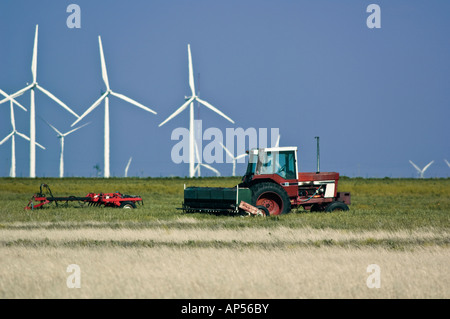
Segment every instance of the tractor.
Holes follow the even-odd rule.
[[[320,172],[319,165],[319,151],[317,150],[318,157],[317,172],[298,172],[297,163],[297,147],[272,147],[270,148],[258,148],[248,151],[249,157],[247,169],[241,183],[231,188],[205,187],[184,187],[184,201],[181,209],[185,212],[228,213],[250,214],[268,216],[285,214],[290,212],[292,208],[301,207],[305,210],[315,212],[330,212],[338,210],[345,211],[349,210],[350,200],[350,192],[337,192],[339,173],[335,172]]]

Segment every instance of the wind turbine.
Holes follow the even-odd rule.
[[[433,165],[434,160],[429,163],[422,169],[421,169],[415,164],[410,160],[409,161],[413,167],[417,170],[420,177],[420,178],[424,178],[424,173],[428,168],[432,163]]]
[[[195,148],[196,156],[198,161],[197,165],[194,170],[194,176],[196,171],[197,172],[199,177],[201,176],[200,167],[202,166],[206,168],[207,168],[215,173],[216,173],[217,177],[221,175],[219,171],[211,166],[207,164],[202,163],[200,160],[199,151],[197,145],[197,143],[195,143]]]
[[[16,128],[15,123],[13,99],[10,99],[10,116],[11,120],[12,132],[5,137],[1,142],[0,140],[0,145],[1,145],[5,142],[10,138],[11,138],[11,160],[10,177],[16,177],[16,166],[15,145],[15,135],[17,135],[28,141],[30,141],[29,137],[17,131]],[[45,147],[36,142],[36,145],[45,150]]]
[[[102,77],[104,82],[106,86],[106,92],[101,95],[102,96],[93,103],[71,126],[73,126],[95,109],[104,99],[105,103],[104,126],[104,177],[109,179],[110,175],[110,132],[109,109],[109,95],[112,95],[116,97],[134,105],[144,110],[154,114],[158,114],[156,112],[149,108],[141,104],[122,94],[114,92],[110,89],[109,83],[103,50],[102,44],[100,35],[98,36],[100,55],[101,61]]]
[[[450,169],[450,163],[446,160],[448,159],[444,159],[444,160]]]
[[[124,177],[127,177],[128,173],[128,170],[132,160],[132,157],[129,158],[131,159],[129,159],[125,169],[125,172]]]
[[[203,100],[198,97],[195,92],[194,76],[190,46],[188,43],[188,56],[189,78],[189,84],[191,91],[192,95],[189,97],[185,97],[185,103],[180,107],[165,120],[159,124],[159,128],[160,127],[176,116],[183,111],[189,106],[190,108],[189,135],[189,173],[190,177],[194,177],[196,168],[195,167],[194,150],[195,146],[194,133],[194,101],[196,101],[210,109],[234,124],[234,121],[219,110],[206,101]],[[208,164],[202,164],[202,167],[206,165]]]
[[[233,162],[233,165],[232,176],[235,176],[236,164],[236,160],[237,160],[244,157],[248,155],[247,153],[242,154],[235,157],[234,157],[233,153],[229,150],[221,143],[220,144],[227,154],[229,155]]]
[[[35,113],[35,89],[38,89],[76,117],[78,118],[79,116],[65,104],[51,93],[45,89],[37,83],[37,55],[38,33],[38,25],[36,25],[34,44],[33,51],[31,70],[32,72],[33,82],[22,89],[11,95],[10,98],[15,98],[23,94],[30,89],[30,171],[29,176],[32,178],[36,177],[35,168],[36,170],[36,154],[35,150],[36,144]],[[6,102],[9,98],[7,98],[0,101],[0,104]]]
[[[44,120],[57,134],[57,137],[60,138],[60,143],[61,147],[60,154],[60,170],[59,177],[62,178],[64,177],[64,143],[65,137],[90,123],[87,123],[83,125],[69,131],[65,133],[62,133],[58,130],[52,125],[46,121]]]

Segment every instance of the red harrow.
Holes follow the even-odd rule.
[[[94,206],[117,207],[129,209],[136,208],[136,204],[143,204],[143,199],[139,196],[129,195],[125,195],[118,192],[112,193],[90,193],[83,197],[70,196],[66,197],[54,197],[48,185],[46,184],[41,184],[39,193],[33,195],[27,206],[24,208],[27,210],[32,210],[43,206],[50,203],[54,203],[58,208],[60,201],[67,207],[69,202],[78,202],[82,207],[85,203],[89,206]]]

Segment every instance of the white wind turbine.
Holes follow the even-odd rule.
[[[60,140],[60,144],[61,148],[60,151],[60,168],[59,177],[62,178],[64,177],[64,145],[65,137],[83,127],[89,124],[90,123],[87,123],[83,125],[69,131],[65,133],[62,133],[58,130],[52,125],[46,121],[45,121],[57,134],[57,136]]]
[[[233,161],[233,165],[232,176],[235,176],[236,168],[236,161],[239,159],[244,157],[248,155],[247,153],[242,154],[235,157],[234,157],[233,153],[229,150],[221,143],[220,144],[225,151],[232,160]]]
[[[78,118],[78,115],[65,104],[51,93],[45,89],[37,83],[37,55],[38,33],[38,25],[36,25],[34,44],[33,51],[31,70],[32,72],[33,82],[22,89],[11,95],[10,98],[14,98],[20,96],[30,89],[30,171],[29,176],[32,178],[36,177],[36,155],[35,148],[36,144],[35,113],[35,89],[38,89],[76,117]],[[0,104],[5,102],[9,99],[7,98],[0,101]]]
[[[200,177],[201,175],[201,169],[200,171],[201,166],[207,168],[215,173],[216,173],[217,176],[221,176],[220,172],[218,170],[207,164],[202,163],[200,160],[199,149],[198,151],[197,143],[195,143],[195,151],[198,163],[197,164],[194,170],[194,176],[196,171],[198,175],[196,176]]]
[[[5,137],[1,142],[0,140],[0,145],[1,145],[6,142],[10,137],[11,139],[11,160],[10,177],[16,177],[16,165],[15,144],[15,135],[17,135],[30,142],[30,138],[22,133],[18,132],[16,129],[15,123],[14,110],[13,99],[10,99],[10,116],[11,120],[12,132]],[[45,150],[45,147],[36,142],[36,145]]]
[[[411,164],[417,171],[420,177],[420,178],[424,178],[424,172],[428,169],[430,165],[434,163],[434,160],[429,163],[422,169],[421,169],[415,164],[410,160],[409,161]]]
[[[105,103],[104,126],[104,177],[109,179],[110,175],[110,133],[109,110],[109,95],[112,95],[116,97],[134,105],[144,110],[154,114],[158,114],[156,112],[149,108],[141,104],[122,94],[114,92],[110,89],[109,83],[103,50],[102,44],[100,35],[98,36],[100,55],[101,61],[102,77],[104,82],[106,86],[106,92],[85,111],[71,126],[73,126],[95,109],[104,99]]]
[[[190,106],[189,136],[189,176],[194,178],[196,169],[195,166],[195,156],[194,151],[195,146],[194,133],[194,101],[196,101],[210,109],[234,124],[234,121],[219,110],[206,101],[203,100],[198,97],[195,92],[194,76],[190,46],[188,43],[188,55],[189,77],[189,85],[191,90],[192,96],[188,97],[185,97],[186,102],[172,114],[164,121],[158,125],[160,127],[170,120],[175,117],[189,106]],[[202,167],[206,165],[208,164],[202,164]]]

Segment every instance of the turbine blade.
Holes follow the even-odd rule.
[[[415,169],[419,172],[423,171],[415,164],[410,160],[408,161],[410,162],[412,166],[414,166]]]
[[[30,84],[24,88],[10,95],[9,94],[9,99],[8,97],[0,101],[0,104],[4,104],[3,103],[10,100],[10,98],[14,99],[15,98],[22,95],[24,93],[28,90],[32,88],[34,85],[35,84]]]
[[[66,136],[76,131],[89,124],[91,123],[89,122],[87,123],[86,123],[80,126],[69,131],[64,134],[60,134],[63,136]]]
[[[33,83],[36,83],[37,73],[37,53],[38,35],[38,25],[36,25],[35,35],[33,51],[32,62],[31,68],[33,79]]]
[[[45,150],[46,148],[37,142],[35,142],[36,145],[42,149]]]
[[[13,135],[14,135],[15,132],[14,131],[12,132],[5,137],[1,142],[0,140],[0,145],[1,145],[5,142]]]
[[[216,169],[209,165],[207,164],[201,163],[199,164],[209,169],[217,174],[217,176],[220,176],[220,172]]]
[[[434,160],[432,161],[425,166],[422,171],[423,172],[425,172],[429,167],[431,165],[434,163]]]
[[[30,138],[22,133],[21,133],[17,131],[15,133],[21,137],[28,141],[30,141]],[[44,150],[46,149],[46,148],[37,142],[35,142],[35,145],[39,147]]]
[[[106,66],[103,49],[102,45],[101,38],[102,37],[98,36],[99,45],[101,62],[102,73],[102,77],[106,86],[107,90],[109,90],[110,89]]]
[[[138,107],[146,111],[150,112],[154,114],[158,114],[156,112],[149,108],[137,102],[126,96],[122,94],[111,91],[110,92],[111,94],[121,99]]]
[[[179,108],[166,119],[166,120],[159,124],[159,128],[160,127],[173,118],[183,111],[194,99],[194,97],[192,97],[188,100]]]
[[[231,159],[235,159],[234,158],[233,152],[232,154],[221,142],[219,142],[222,147],[228,155],[229,155]]]
[[[243,153],[245,154],[242,154],[238,156],[235,158],[236,160],[244,157],[248,155],[249,154]]]
[[[43,121],[55,131],[58,135],[62,136],[63,134],[47,121],[44,119],[40,117]]]
[[[15,131],[16,134],[24,139],[28,141],[30,141],[30,138],[24,134],[17,131]],[[42,149],[45,150],[46,148],[37,142],[35,142],[36,145]]]
[[[86,110],[75,122],[71,124],[72,127],[76,124],[98,106],[101,102],[108,94],[108,92],[106,92]]]
[[[279,147],[280,137],[280,135],[278,135],[277,140],[275,146],[275,147]]]
[[[229,121],[234,124],[235,123],[234,121],[219,110],[213,106],[209,103],[197,97],[195,97],[196,100],[205,106],[209,108]]]
[[[24,139],[28,141],[30,141],[30,138],[24,134],[17,131],[15,131],[16,134]]]
[[[128,171],[130,165],[132,160],[132,158],[131,156],[127,163],[125,170],[126,171]]]
[[[37,88],[48,96],[60,105],[65,109],[76,117],[79,118],[78,114],[77,114],[72,110],[65,104],[55,96],[51,93],[39,85],[37,83],[36,86]]]
[[[190,44],[188,44],[188,53],[189,71],[189,84],[192,94],[192,96],[195,96],[195,89],[194,78],[193,69],[191,52],[190,48]]]
[[[13,98],[11,98],[11,96],[7,94],[7,93],[0,89],[0,94],[1,94],[7,99],[5,100],[9,100],[9,101],[14,103],[20,107],[25,111],[26,111],[28,110],[24,107]]]
[[[444,160],[448,166],[449,168],[450,166],[450,164],[447,159],[444,159]]]

